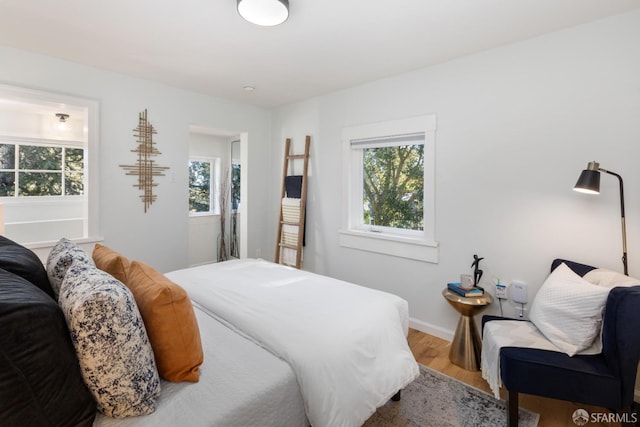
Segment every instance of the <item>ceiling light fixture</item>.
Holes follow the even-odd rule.
[[[61,113],[57,113],[54,115],[59,118],[58,129],[61,130],[61,131],[66,129],[66,121],[70,116],[69,114]]]
[[[237,0],[237,9],[242,18],[251,23],[261,26],[276,26],[286,21],[289,15],[289,0]]]

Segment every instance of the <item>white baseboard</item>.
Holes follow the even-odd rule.
[[[420,320],[413,318],[409,318],[409,327],[451,342],[454,336],[454,331],[430,324]]]

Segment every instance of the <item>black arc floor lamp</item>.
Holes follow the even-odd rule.
[[[620,196],[621,216],[622,232],[623,254],[622,258],[624,269],[624,274],[628,276],[627,250],[626,235],[625,212],[624,201],[623,178],[618,174],[599,167],[599,163],[594,161],[588,163],[587,169],[583,170],[574,188],[575,191],[577,191],[589,194],[599,194],[600,182],[600,171],[617,177],[619,181]]]

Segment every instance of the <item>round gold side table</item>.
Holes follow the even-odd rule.
[[[442,293],[445,299],[459,312],[461,316],[458,322],[453,341],[450,348],[449,357],[451,362],[467,370],[480,370],[480,363],[482,344],[473,316],[483,311],[492,301],[491,295],[487,293],[476,297],[463,297],[445,288]]]

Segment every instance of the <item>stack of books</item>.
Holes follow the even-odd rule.
[[[464,297],[471,297],[480,296],[484,294],[484,289],[480,287],[476,286],[466,287],[467,286],[462,286],[460,282],[453,283],[448,283],[447,287],[451,291],[455,293]]]

